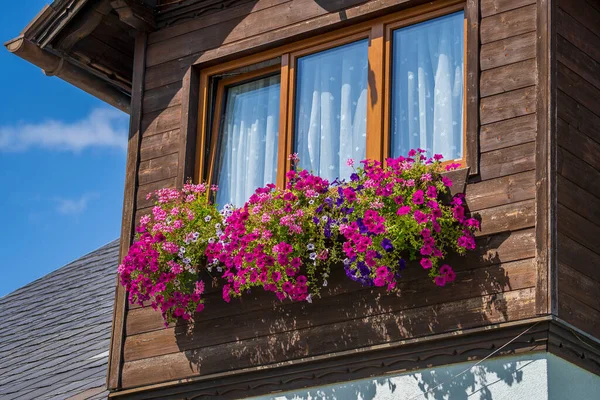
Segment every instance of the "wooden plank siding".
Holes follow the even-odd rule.
[[[596,337],[600,337],[600,326],[597,322],[600,314],[600,233],[600,10],[585,1],[558,0],[556,14],[557,104],[557,219],[558,241],[558,317]]]
[[[470,177],[466,190],[467,205],[482,221],[482,231],[477,234],[477,250],[467,257],[452,261],[457,271],[457,283],[440,290],[417,268],[401,282],[402,295],[397,297],[352,284],[333,287],[312,304],[274,303],[269,295],[257,293],[249,298],[226,304],[219,300],[219,292],[209,294],[207,307],[194,323],[181,322],[163,329],[160,314],[149,309],[132,307],[127,311],[123,352],[122,388],[126,389],[234,369],[248,368],[336,351],[342,351],[416,337],[533,317],[536,313],[536,173],[535,144],[537,128],[536,0],[480,0],[479,105],[479,174]],[[181,143],[189,138],[187,130],[190,109],[184,77],[194,63],[204,60],[208,65],[233,56],[266,49],[318,32],[323,32],[413,5],[414,1],[370,0],[334,0],[326,11],[313,0],[259,0],[254,2],[241,2],[234,6],[184,21],[151,33],[148,38],[136,206],[136,219],[149,212],[152,203],[145,198],[147,194],[162,187],[175,187],[185,179]],[[561,148],[570,155],[562,159],[563,179],[571,180],[578,175],[567,162],[577,155],[567,148]],[[600,189],[597,182],[572,182],[595,197]],[[593,121],[581,121],[573,129],[582,135],[592,128]],[[589,177],[600,171],[584,160]],[[575,269],[566,271],[563,278],[586,273]],[[572,297],[591,307],[588,300]],[[573,239],[573,246],[583,245]],[[347,18],[341,21],[340,10]]]

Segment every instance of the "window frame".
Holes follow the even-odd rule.
[[[293,152],[294,142],[297,58],[368,38],[367,119],[366,157],[384,162],[390,156],[391,80],[393,63],[392,38],[395,30],[463,10],[465,29],[464,39],[463,138],[463,157],[460,162],[463,168],[470,168],[471,175],[478,173],[478,95],[479,65],[472,57],[468,58],[469,52],[473,53],[477,62],[479,54],[473,47],[478,46],[478,24],[470,24],[469,20],[479,16],[471,14],[466,0],[445,0],[417,6],[325,33],[316,33],[311,37],[269,50],[201,69],[199,78],[198,127],[196,144],[195,181],[207,180],[213,184],[218,137],[223,112],[224,92],[226,86],[267,75],[276,71],[280,72],[280,106],[276,186],[282,187],[286,184],[285,175],[291,167],[287,156]],[[214,78],[242,68],[268,62],[275,59],[281,60],[275,65],[214,82]]]

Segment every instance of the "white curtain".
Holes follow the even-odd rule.
[[[295,123],[295,150],[300,158],[300,166],[331,181],[337,178],[348,178],[353,170],[345,164],[350,157],[358,161],[365,159],[368,61],[368,42],[363,40],[300,58],[297,65],[297,89]]]
[[[419,147],[427,150],[429,156],[439,152],[448,160],[462,158],[463,150],[464,27],[464,14],[463,11],[397,30],[393,33],[392,134],[392,156],[406,155],[410,149]]]
[[[278,131],[279,119],[280,75],[260,79],[228,88],[226,94],[225,111],[221,125],[219,149],[217,161],[218,170],[217,181],[219,188],[216,198],[217,204],[221,207],[226,204],[241,206],[257,188],[276,181]]]

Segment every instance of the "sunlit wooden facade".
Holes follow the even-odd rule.
[[[159,312],[126,305],[124,289],[117,287],[108,386],[115,398],[236,398],[345,381],[481,358],[526,331],[499,354],[551,352],[596,374],[600,374],[600,101],[600,3],[595,0],[437,0],[428,2],[409,0],[298,0],[56,1],[17,38],[7,43],[9,50],[74,84],[131,114],[121,249],[125,253],[132,239],[134,222],[152,208],[145,195],[159,188],[180,186],[188,179],[210,179],[223,89],[232,75],[281,73],[277,184],[284,183],[285,159],[292,150],[296,58],[304,54],[361,39],[368,40],[367,157],[383,160],[390,153],[390,31],[458,11],[464,12],[464,134],[462,168],[454,173],[455,191],[465,191],[468,208],[481,219],[477,251],[463,259],[452,260],[458,276],[455,284],[440,290],[420,270],[406,276],[399,296],[389,296],[378,290],[350,285],[334,285],[311,304],[273,302],[270,296],[257,293],[250,298],[228,304],[219,301],[220,292],[209,293],[210,306],[190,324],[182,322],[164,329]]]

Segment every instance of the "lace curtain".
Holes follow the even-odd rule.
[[[277,165],[277,151],[279,120],[280,75],[260,79],[228,88],[226,94],[225,111],[221,125],[219,149],[217,161],[217,183],[219,187],[216,198],[216,203],[221,207],[226,204],[242,205],[257,188],[276,181]]]
[[[300,158],[300,166],[332,181],[337,178],[348,178],[353,170],[345,164],[349,157],[359,161],[365,158],[368,60],[368,44],[367,39],[303,57],[298,59],[296,83],[297,87],[294,140],[295,150]]]
[[[393,156],[406,155],[411,148],[425,148],[430,156],[439,152],[447,159],[460,159],[463,154],[464,38],[464,12],[456,13],[397,30],[393,34],[393,50],[391,143]]]

